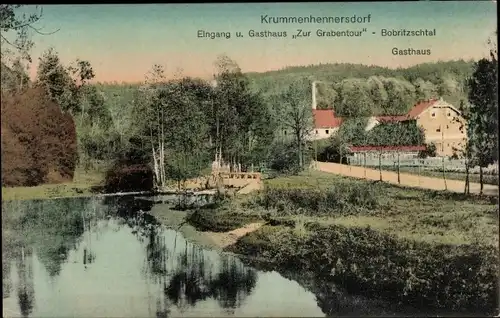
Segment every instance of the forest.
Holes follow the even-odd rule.
[[[355,64],[324,64],[290,67],[281,70],[262,73],[244,73],[236,61],[222,54],[214,63],[214,75],[211,81],[176,74],[173,78],[165,73],[165,66],[153,64],[140,84],[95,82],[96,69],[88,61],[79,59],[66,65],[61,61],[56,50],[52,48],[40,55],[36,78],[30,79],[26,70],[31,64],[30,39],[22,32],[22,21],[14,13],[15,9],[6,5],[1,10],[12,10],[13,16],[7,15],[12,20],[11,29],[19,32],[10,54],[2,53],[2,114],[6,100],[31,96],[30,91],[42,88],[50,99],[65,114],[71,115],[76,130],[77,142],[77,153],[74,164],[90,170],[99,165],[144,165],[152,168],[156,185],[164,186],[169,179],[179,181],[199,175],[217,156],[229,163],[240,163],[245,170],[251,167],[265,167],[277,170],[301,169],[312,156],[312,144],[306,140],[313,127],[311,104],[311,81],[319,81],[317,99],[319,108],[334,108],[338,115],[357,121],[372,115],[397,115],[406,113],[418,100],[441,97],[465,110],[471,109],[471,79],[478,67],[489,68],[476,62],[461,60],[421,64],[406,68],[395,69]],[[377,144],[390,144],[403,128],[386,129],[378,128]],[[407,142],[413,144],[422,143],[422,132],[413,128]],[[354,133],[359,125],[350,123],[343,136],[360,136]],[[362,142],[347,138],[345,142],[354,144]],[[2,123],[2,137],[6,129]],[[17,130],[11,126],[9,131]]]

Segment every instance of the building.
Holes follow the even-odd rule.
[[[333,134],[337,132],[341,125],[342,119],[335,116],[335,112],[331,109],[327,110],[321,110],[313,109],[314,129],[312,133],[311,139],[316,140],[329,138]]]
[[[415,120],[418,126],[423,128],[425,136],[425,143],[435,143],[438,156],[450,156],[464,147],[467,138],[465,126],[465,121],[461,115],[460,111],[453,106],[442,99],[422,100],[414,106],[406,115],[392,116],[374,116],[369,119],[366,128],[367,132],[382,123],[395,122],[401,122],[411,120]],[[339,129],[343,119],[335,116],[334,110],[317,110],[313,103],[313,115],[315,125],[312,138],[314,140],[328,138]]]
[[[409,115],[415,118],[419,126],[423,128],[425,135],[426,143],[435,143],[438,156],[451,156],[458,150],[463,149],[467,140],[466,126],[466,121],[461,115],[460,111],[442,99],[426,101],[416,105],[410,112]]]

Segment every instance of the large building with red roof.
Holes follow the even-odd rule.
[[[450,156],[465,145],[466,138],[465,121],[461,115],[460,111],[453,106],[442,99],[432,99],[418,102],[406,115],[392,116],[374,116],[369,119],[366,130],[370,130],[382,123],[415,120],[419,126],[423,128],[425,135],[426,143],[435,143],[438,155]],[[316,140],[328,138],[338,130],[342,123],[343,119],[336,116],[334,110],[320,110],[316,109],[313,103],[313,116],[315,125],[312,138]]]

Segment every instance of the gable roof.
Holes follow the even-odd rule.
[[[419,115],[427,109],[434,105],[438,100],[439,99],[432,99],[428,100],[422,101],[416,104],[408,113],[408,117],[409,117],[412,119],[416,118]]]
[[[435,104],[440,100],[437,99],[431,99],[427,100],[421,101],[414,105],[412,109],[405,115],[383,116],[373,116],[380,122],[399,122],[409,120],[413,120],[417,117],[423,112]],[[343,118],[335,116],[335,113],[333,109],[321,110],[313,109],[313,115],[315,126],[315,128],[337,128],[342,124]]]
[[[334,110],[330,109],[324,110],[313,109],[313,117],[315,125],[315,128],[335,128],[340,127],[340,126],[342,122],[342,118],[336,117],[335,116]]]

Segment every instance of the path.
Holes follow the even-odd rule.
[[[257,230],[262,227],[264,223],[252,223],[244,226],[231,231],[225,232],[204,232],[218,247],[223,248],[234,244],[242,237],[248,234]]]
[[[397,185],[435,190],[446,190],[454,192],[463,193],[465,186],[465,181],[455,180],[446,180],[446,186],[443,178],[428,177],[405,173],[400,173],[400,183],[398,184],[397,172],[382,170],[382,181]],[[313,161],[311,166],[314,169],[325,172],[337,174],[345,176],[370,180],[380,180],[380,174],[379,170],[369,168],[365,168],[357,166],[344,165],[328,162],[317,162]],[[483,193],[486,195],[498,195],[498,185],[483,184]],[[480,194],[480,183],[470,183],[470,193]]]

